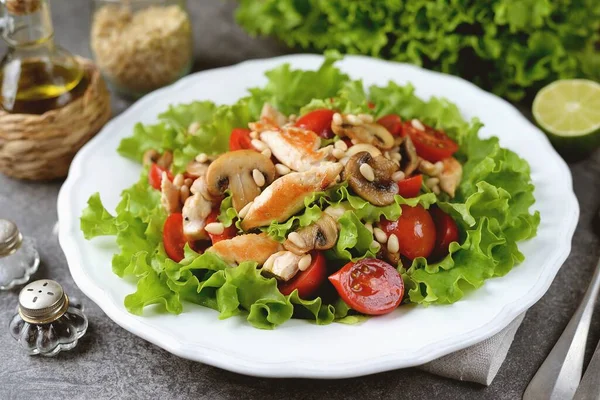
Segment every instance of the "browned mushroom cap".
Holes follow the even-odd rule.
[[[360,143],[371,144],[381,149],[391,149],[394,145],[394,139],[387,129],[381,125],[376,123],[364,123],[360,125],[354,125],[345,122],[340,125],[332,123],[332,129],[334,133],[341,137],[347,137],[354,139]]]
[[[401,162],[400,169],[404,172],[407,177],[415,171],[418,167],[420,163],[420,158],[417,153],[413,143],[410,137],[406,135],[403,139],[400,145]]]
[[[210,164],[206,173],[206,182],[208,191],[211,195],[216,196],[222,195],[229,188],[232,194],[233,207],[239,212],[243,207],[255,199],[261,192],[261,187],[266,187],[274,180],[276,172],[275,167],[269,158],[253,150],[240,150],[223,154]],[[263,176],[264,180],[263,184],[259,186],[253,177],[254,170],[258,170]]]
[[[398,191],[397,183],[392,178],[392,174],[398,170],[398,166],[394,162],[387,159],[383,156],[373,157],[369,152],[360,152],[351,157],[345,167],[344,176],[351,188],[362,198],[377,206],[385,206],[394,203],[394,196]],[[365,170],[374,172],[371,177],[365,177]],[[362,166],[367,165],[368,167]]]
[[[336,222],[330,215],[323,213],[319,219],[310,225],[291,233],[283,244],[285,249],[299,255],[305,254],[312,250],[324,250],[331,249],[337,241],[338,235],[338,230]]]

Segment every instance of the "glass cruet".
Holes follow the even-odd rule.
[[[72,54],[55,43],[54,33],[48,0],[0,0],[0,28],[2,38],[9,47],[0,64],[0,109],[12,113],[41,114],[47,111],[61,107],[72,101],[78,95],[75,89],[84,83],[84,68]]]

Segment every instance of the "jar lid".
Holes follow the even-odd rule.
[[[19,247],[22,241],[22,237],[16,225],[12,222],[4,219],[0,219],[0,257],[5,256],[10,254]]]
[[[43,324],[50,323],[60,318],[67,310],[69,306],[69,301],[61,285],[52,280],[43,279],[30,283],[22,289],[19,295],[19,313],[24,321],[34,324]]]

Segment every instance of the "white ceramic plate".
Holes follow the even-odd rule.
[[[98,191],[109,210],[114,210],[121,191],[139,179],[140,166],[119,156],[115,151],[121,139],[130,135],[136,122],[152,123],[171,104],[205,99],[228,104],[245,95],[246,89],[265,84],[264,72],[288,61],[294,68],[317,69],[323,58],[315,55],[296,55],[263,60],[250,61],[237,65],[194,74],[171,86],[149,94],[112,121],[77,154],[58,200],[60,240],[75,282],[113,320],[127,330],[179,356],[245,374],[270,377],[342,378],[419,365],[479,342],[498,332],[531,306],[544,294],[568,254],[579,212],[568,167],[555,152],[544,135],[507,102],[461,79],[421,69],[413,66],[356,56],[347,56],[338,66],[353,78],[362,78],[366,85],[385,84],[390,80],[403,84],[411,81],[420,97],[443,96],[456,103],[466,118],[479,117],[485,124],[481,136],[499,135],[501,145],[515,151],[530,163],[537,201],[534,208],[541,212],[542,220],[537,237],[519,245],[527,260],[504,277],[488,280],[484,286],[453,305],[424,307],[402,307],[392,314],[372,319],[358,326],[338,324],[319,326],[295,319],[270,332],[251,327],[241,316],[219,321],[216,311],[187,303],[179,316],[159,314],[147,309],[144,318],[129,314],[123,305],[124,297],[135,290],[134,283],[119,278],[111,272],[111,257],[118,250],[112,238],[101,238],[86,242],[79,228],[79,218],[89,196]]]

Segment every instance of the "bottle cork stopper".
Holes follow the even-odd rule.
[[[41,6],[41,0],[5,0],[5,5],[8,11],[13,14],[18,15],[24,15],[32,13],[38,11]]]

